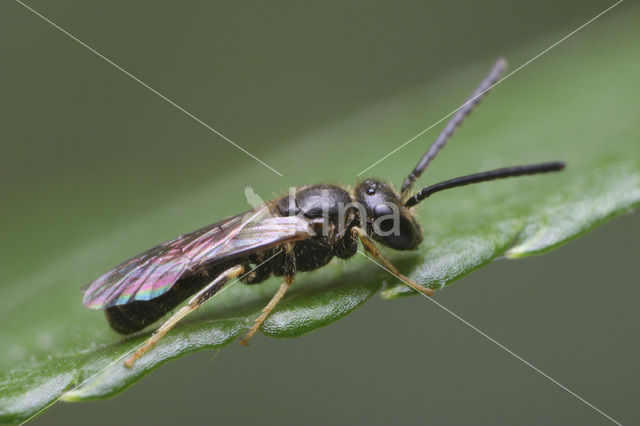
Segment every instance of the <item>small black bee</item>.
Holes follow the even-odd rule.
[[[241,342],[246,345],[294,282],[295,271],[309,271],[324,267],[334,256],[345,260],[356,253],[359,239],[367,252],[410,287],[430,296],[434,290],[415,283],[400,273],[378,250],[375,241],[396,250],[413,250],[422,242],[422,230],[412,213],[411,208],[434,193],[459,186],[502,178],[557,171],[564,169],[564,162],[554,162],[505,168],[460,177],[435,184],[410,194],[411,187],[466,117],[499,79],[506,68],[506,60],[499,59],[490,72],[463,106],[453,116],[439,136],[406,179],[399,194],[390,184],[372,179],[359,183],[352,192],[334,185],[322,184],[297,188],[287,195],[244,213],[224,220],[159,245],[122,263],[90,284],[85,293],[83,301],[88,308],[105,310],[107,319],[112,328],[121,334],[130,334],[143,329],[163,316],[191,295],[189,302],[166,321],[125,363],[129,368],[180,320],[200,306],[232,280],[237,278],[246,284],[260,283],[272,275],[284,277],[283,283]]]

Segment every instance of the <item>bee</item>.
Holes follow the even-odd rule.
[[[84,305],[93,309],[104,309],[109,325],[117,332],[127,335],[140,331],[159,319],[190,297],[188,302],[157,329],[155,333],[124,362],[129,368],[183,318],[197,309],[233,279],[248,284],[261,283],[272,275],[283,277],[282,284],[240,342],[246,345],[292,285],[297,271],[312,271],[327,265],[333,258],[348,259],[356,253],[360,241],[367,253],[412,289],[431,297],[434,291],[407,278],[379,251],[377,243],[398,251],[417,249],[423,238],[422,230],[412,211],[413,207],[434,193],[460,186],[503,178],[559,171],[566,165],[562,162],[550,162],[497,169],[451,179],[411,192],[412,186],[465,119],[505,71],[507,62],[500,58],[462,107],[457,110],[438,137],[405,180],[399,192],[390,184],[376,179],[368,179],[358,183],[352,191],[330,184],[311,185],[292,189],[289,194],[268,202],[247,212],[234,216],[161,244],[120,264],[88,285],[83,298]]]

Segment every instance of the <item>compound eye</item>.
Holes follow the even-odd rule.
[[[377,204],[373,210],[373,214],[380,231],[387,233],[393,231],[394,221],[397,217],[394,213],[393,209],[389,205],[385,204]],[[376,220],[384,216],[387,217],[379,221]]]
[[[414,224],[407,218],[403,216],[400,216],[399,233],[382,237],[385,245],[397,250],[406,250],[414,248],[416,244],[416,240],[418,239],[418,232]]]
[[[382,216],[388,215],[392,215],[393,214],[393,210],[389,205],[385,204],[379,204],[374,207],[374,208],[373,212],[376,219]]]
[[[418,233],[412,221],[387,203],[382,203],[377,205],[373,209],[373,214],[375,222],[374,227],[374,231],[384,244],[397,250],[406,250],[414,247]]]

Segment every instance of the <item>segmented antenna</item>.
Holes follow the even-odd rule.
[[[435,184],[424,188],[408,199],[405,204],[405,207],[411,207],[433,194],[440,191],[460,186],[503,178],[559,171],[565,168],[565,162],[548,162],[537,164],[509,167],[460,177]]]
[[[401,192],[404,196],[411,186],[420,176],[432,160],[436,157],[438,153],[445,145],[464,120],[481,101],[493,85],[497,83],[507,67],[507,61],[503,58],[499,58],[494,65],[490,72],[461,107],[457,110],[425,154],[414,169],[404,181]]]

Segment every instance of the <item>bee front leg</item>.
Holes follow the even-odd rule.
[[[231,280],[242,275],[247,269],[243,266],[239,265],[228,269],[218,276],[209,284],[197,293],[187,304],[174,314],[141,346],[123,363],[127,367],[132,369],[134,362],[155,346],[158,341],[182,319],[190,313],[196,310],[210,298],[214,295]]]
[[[362,243],[365,249],[371,256],[379,261],[386,270],[397,277],[406,285],[419,292],[429,296],[433,295],[434,290],[428,287],[423,286],[411,280],[407,277],[400,273],[398,269],[387,259],[382,254],[375,244],[375,243],[366,233],[362,228],[355,226],[351,228],[351,232],[355,233]]]
[[[290,243],[285,248],[285,267],[284,280],[279,289],[269,302],[262,310],[261,314],[256,319],[244,338],[239,341],[244,346],[248,346],[250,340],[259,329],[269,315],[285,295],[287,290],[294,283],[296,265],[295,256],[293,252],[293,247]]]

